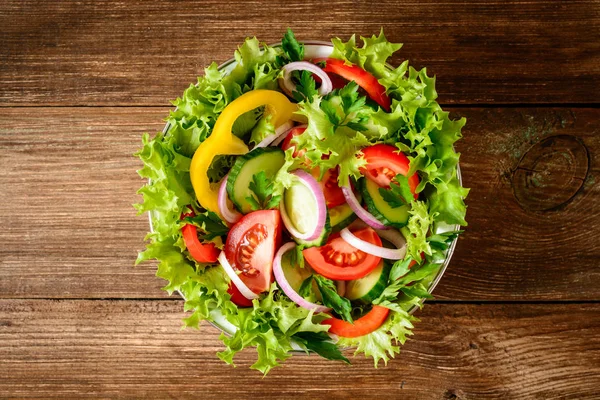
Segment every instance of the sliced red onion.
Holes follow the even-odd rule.
[[[293,126],[293,121],[290,120],[280,126],[276,129],[274,134],[270,135],[265,138],[258,144],[257,144],[255,148],[261,148],[269,146],[273,142],[281,138],[281,137],[285,138],[286,135]]]
[[[330,311],[330,308],[307,301],[294,290],[285,277],[282,266],[282,258],[285,253],[295,247],[295,243],[290,242],[283,245],[276,254],[273,265],[273,270],[275,279],[285,294],[293,301],[301,307],[309,310],[313,310],[318,313]]]
[[[374,216],[363,208],[357,199],[352,190],[349,184],[341,187],[343,193],[348,204],[357,216],[366,223],[373,228],[382,230],[389,229],[387,226],[382,223]]]
[[[233,269],[227,259],[223,250],[218,257],[219,262],[233,283],[238,289],[243,296],[250,300],[259,298],[259,296],[255,293],[245,284],[243,282],[236,272]]]
[[[376,233],[382,238],[386,240],[395,246],[399,249],[402,248],[406,249],[406,240],[402,233],[395,229],[390,229],[386,230],[376,230]]]
[[[317,205],[318,214],[317,217],[317,222],[313,231],[302,233],[297,230],[289,217],[283,199],[280,203],[280,211],[283,222],[285,226],[291,235],[301,240],[309,241],[317,239],[321,235],[326,223],[327,215],[327,211],[325,197],[319,184],[313,176],[302,170],[297,170],[292,172],[300,181],[304,185],[310,190]]]
[[[291,72],[305,70],[317,75],[321,80],[321,85],[318,90],[319,94],[323,96],[331,92],[333,88],[331,80],[325,71],[324,71],[319,67],[309,62],[303,61],[298,61],[287,64],[282,67],[283,71],[283,78],[281,86],[288,96],[292,96],[292,93],[296,90],[296,86],[292,81]]]
[[[234,224],[240,220],[243,215],[234,209],[230,208],[227,195],[226,188],[228,173],[223,179],[219,189],[218,196],[218,204],[219,210],[224,219],[230,224]]]
[[[403,259],[406,253],[406,246],[402,244],[402,247],[395,249],[390,249],[375,245],[359,238],[352,233],[348,228],[344,228],[340,233],[340,236],[350,245],[366,253],[386,259],[397,260]]]

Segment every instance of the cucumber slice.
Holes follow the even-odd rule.
[[[314,232],[317,227],[317,223],[319,216],[319,206],[315,200],[310,188],[301,182],[296,182],[290,188],[286,189],[283,195],[283,205],[291,223],[296,230],[303,234],[310,232]],[[327,240],[331,231],[329,211],[325,209],[326,213],[326,218],[325,225],[320,234],[315,240],[308,241],[294,237],[294,240],[299,244],[309,247],[320,246],[324,244]]]
[[[382,197],[379,192],[379,186],[374,182],[368,179],[362,179],[361,187],[361,191],[368,209],[368,211],[384,224],[400,228],[404,226],[408,223],[409,215],[409,206],[405,205],[397,208],[392,208]]]
[[[365,304],[370,304],[381,295],[387,285],[388,278],[391,267],[387,264],[382,259],[375,270],[360,279],[346,282],[346,288],[345,297],[350,300]]]
[[[285,190],[283,198],[284,202],[284,205],[291,222],[300,233],[305,234],[308,232],[314,232],[318,223],[319,209],[317,204],[314,200],[314,197],[310,188],[298,181],[289,188]]]
[[[328,210],[330,217],[331,224],[332,228],[332,232],[338,232],[352,223],[357,217],[352,210],[348,204],[344,204],[332,208]]]
[[[234,204],[242,213],[246,214],[253,211],[250,203],[245,199],[253,194],[248,185],[252,182],[254,174],[264,171],[267,178],[272,178],[284,164],[285,160],[284,152],[280,149],[275,147],[268,147],[266,148],[257,148],[246,154],[238,157],[228,176],[226,189],[229,197]]]
[[[281,265],[285,278],[296,293],[298,293],[303,282],[314,273],[314,272],[307,263],[304,264],[304,268],[300,268],[298,265],[291,263],[293,251],[288,251],[282,256]],[[312,288],[317,300],[321,301],[322,298],[315,281],[313,279]]]
[[[327,214],[325,225],[320,236],[312,241],[307,241],[296,238],[293,239],[299,244],[302,245],[306,248],[313,247],[318,247],[324,245],[327,241],[328,238],[331,233],[331,229],[329,213]],[[290,210],[287,207],[286,210]]]

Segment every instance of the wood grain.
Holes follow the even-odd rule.
[[[5,108],[0,118],[0,205],[0,298],[159,298],[165,296],[159,288],[165,283],[154,277],[154,265],[149,263],[133,269],[136,252],[143,248],[143,238],[148,229],[146,216],[137,216],[131,205],[141,199],[134,193],[144,182],[134,173],[141,165],[132,155],[141,143],[141,133],[162,129],[161,119],[168,113],[166,108]],[[451,264],[435,293],[438,299],[479,301],[492,300],[600,300],[600,183],[600,132],[597,123],[600,113],[599,109],[495,109],[461,109],[453,110],[454,115],[467,115],[468,122],[458,148],[463,154],[461,161],[465,186],[472,188],[468,200],[468,227],[459,242]],[[526,208],[514,197],[515,175],[523,157],[535,144],[557,136],[574,138],[589,152],[589,163],[576,193],[559,206],[545,211]],[[563,190],[559,181],[551,179],[555,170],[540,170],[539,185],[549,184],[547,191],[559,193]],[[568,156],[569,147],[561,150]]]
[[[93,301],[1,300],[0,305],[0,397],[23,398],[191,398],[264,398],[276,395],[280,398],[329,398],[478,399],[499,398],[522,399],[573,399],[596,398],[600,381],[600,309],[598,305],[556,305],[550,308],[540,305],[433,305],[425,308],[412,340],[405,345],[399,358],[374,370],[372,361],[359,357],[352,359],[352,367],[326,361],[314,356],[296,355],[262,380],[259,373],[248,369],[257,355],[252,351],[244,351],[237,359],[238,369],[225,365],[214,354],[222,348],[216,329],[205,325],[200,332],[180,329],[182,303],[178,301]]]
[[[332,37],[348,38],[353,33],[370,36],[383,27],[390,40],[406,43],[395,63],[407,58],[418,68],[426,66],[430,72],[438,76],[438,89],[443,103],[481,104],[506,103],[598,103],[597,90],[600,84],[600,2],[592,0],[557,2],[534,0],[449,2],[436,0],[420,1],[402,1],[390,0],[349,2],[341,0],[329,1],[326,6],[320,1],[228,1],[225,7],[220,0],[186,2],[176,1],[36,1],[3,1],[0,16],[0,105],[168,105],[168,100],[177,97],[211,61],[226,61],[245,37],[254,35],[269,43],[278,42],[287,27],[293,28],[300,39],[327,40]]]

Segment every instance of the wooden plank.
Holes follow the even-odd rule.
[[[401,55],[393,60],[395,64],[407,57],[418,68],[426,66],[430,72],[438,76],[438,89],[443,103],[598,103],[596,92],[600,84],[600,42],[596,33],[600,30],[600,2],[593,0],[558,2],[528,0],[463,2],[458,6],[452,2],[435,0],[411,1],[382,0],[377,2],[330,1],[325,8],[321,1],[230,1],[225,7],[222,1],[166,2],[141,0],[125,2],[4,0],[0,17],[0,105],[164,105],[181,93],[211,61],[226,61],[245,37],[254,35],[269,43],[278,42],[287,27],[292,27],[300,39],[327,40],[332,37],[348,38],[353,33],[371,36],[383,28],[391,40],[406,43]]]
[[[414,337],[405,346],[399,358],[376,370],[371,360],[355,357],[352,367],[326,361],[315,356],[295,355],[263,380],[259,373],[248,368],[255,360],[255,351],[244,351],[237,359],[238,369],[225,365],[214,354],[223,348],[215,328],[204,326],[200,332],[180,329],[182,303],[171,301],[93,301],[1,300],[0,308],[0,398],[189,398],[315,398],[341,399],[352,398],[463,399],[509,398],[514,399],[573,399],[596,398],[600,381],[600,309],[598,304],[545,306],[541,305],[429,305],[418,315],[423,319],[417,326]]]
[[[141,165],[130,155],[138,149],[142,132],[160,130],[167,108],[16,108],[3,110],[0,120],[0,243],[0,298],[153,298],[165,296],[159,289],[165,283],[153,276],[155,267],[152,262],[133,269],[136,252],[143,248],[143,238],[148,229],[146,216],[137,217],[131,204],[140,200],[135,192],[144,182],[134,173]],[[453,114],[467,116],[469,120],[457,149],[463,153],[461,161],[465,185],[472,188],[468,201],[468,228],[459,241],[452,263],[435,293],[438,299],[467,300],[599,300],[600,218],[600,133],[597,123],[600,113],[598,109],[495,109],[460,109]],[[532,156],[543,161],[532,167]],[[581,157],[589,159],[584,166]]]

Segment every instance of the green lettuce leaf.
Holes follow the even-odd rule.
[[[371,73],[378,78],[384,76],[387,70],[386,63],[393,53],[399,50],[402,46],[402,44],[389,43],[381,29],[379,37],[374,35],[370,38],[360,37],[364,44],[360,49],[356,45],[356,39],[354,34],[346,43],[337,38],[332,40],[334,47],[331,57],[341,59],[357,65]]]
[[[329,114],[321,108],[322,97],[314,97],[313,101],[299,103],[299,109],[298,113],[306,116],[308,120],[307,129],[303,134],[295,137],[294,142],[299,149],[306,149],[305,155],[311,162],[313,166],[319,166],[322,175],[329,169],[339,167],[339,175],[338,180],[340,185],[347,185],[350,178],[358,179],[361,175],[359,169],[366,164],[365,159],[357,157],[358,150],[370,144],[369,140],[363,133],[343,124],[340,116],[340,125],[332,122],[333,117],[330,111]],[[342,106],[342,97],[335,95],[328,99],[326,104],[331,105],[336,99],[341,110]],[[368,107],[362,105],[360,111],[368,112]],[[331,110],[329,105],[325,110]],[[323,158],[323,155],[328,155],[328,158]]]
[[[227,320],[239,328],[230,338],[222,334],[221,337],[227,348],[218,354],[221,359],[229,364],[233,364],[233,359],[236,353],[250,346],[256,346],[258,354],[258,360],[251,368],[256,369],[265,374],[271,369],[289,357],[292,349],[292,337],[301,332],[307,332],[318,333],[327,331],[328,326],[320,323],[330,317],[325,314],[318,314],[300,307],[286,297],[277,288],[277,284],[273,283],[268,294],[259,300],[254,300],[254,306],[250,309],[238,309],[233,313],[226,313]]]

